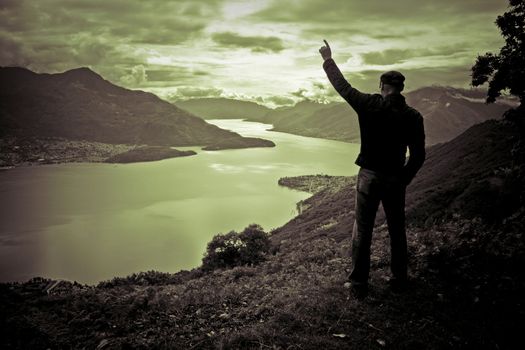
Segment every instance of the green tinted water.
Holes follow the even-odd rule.
[[[50,165],[18,168],[0,172],[0,191],[2,199],[2,209],[0,213],[0,281],[23,281],[35,276],[66,279],[89,283],[152,269],[160,271],[175,272],[181,269],[190,269],[199,265],[207,243],[216,233],[241,230],[251,223],[258,223],[266,230],[281,226],[296,215],[295,203],[310,194],[277,186],[279,177],[312,174],[351,175],[357,173],[357,167],[353,163],[358,151],[358,145],[268,131],[271,125],[235,120],[212,120],[208,122],[244,135],[261,137],[274,141],[277,147],[202,152],[198,147],[179,148],[196,150],[198,155],[152,162],[119,165],[87,163]]]

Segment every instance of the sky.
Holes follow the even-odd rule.
[[[0,66],[22,66],[38,72],[54,73],[87,66],[115,84],[129,88],[149,91],[171,101],[203,97],[225,97],[253,101],[272,107],[289,104],[305,99],[321,101],[342,101],[327,80],[319,50],[325,38],[330,45],[334,59],[349,82],[363,92],[377,92],[379,75],[386,70],[400,70],[406,77],[406,91],[432,85],[470,87],[470,69],[478,55],[489,51],[498,52],[503,42],[494,20],[507,9],[508,0],[398,0],[394,1],[372,0],[107,0],[0,0]]]

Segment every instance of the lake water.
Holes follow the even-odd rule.
[[[233,119],[207,121],[223,128],[233,130],[245,136],[254,136],[272,140],[277,147],[214,151],[201,151],[199,147],[186,147],[177,149],[194,149],[199,153],[194,156],[123,165],[88,163],[46,165],[12,169],[0,172],[0,192],[2,200],[2,209],[0,213],[0,281],[23,281],[36,276],[67,279],[90,284],[117,276],[125,276],[135,272],[150,270],[176,272],[182,269],[189,269],[199,266],[208,241],[219,232],[239,231],[251,223],[260,224],[266,231],[281,226],[297,214],[295,203],[311,195],[279,186],[277,182],[280,177],[312,174],[351,175],[358,173],[354,161],[358,152],[358,145],[269,131],[270,125]]]

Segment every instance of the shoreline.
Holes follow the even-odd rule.
[[[102,163],[108,158],[131,150],[136,147],[134,145],[118,144],[110,144],[98,142],[69,140],[64,138],[56,137],[11,137],[0,138],[0,169],[5,170],[16,168],[52,164],[77,163]]]
[[[77,140],[71,140],[59,137],[10,137],[0,138],[0,172],[16,168],[53,164],[80,163],[107,163],[120,164],[153,161],[199,154],[194,151],[185,151],[176,149],[176,146],[156,146],[146,145],[112,144],[93,141]],[[275,147],[275,143],[269,140],[244,136],[241,141],[237,140],[226,140],[204,145],[179,146],[180,148],[197,147],[204,151],[209,151],[263,147]]]

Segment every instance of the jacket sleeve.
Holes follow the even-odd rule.
[[[331,58],[324,61],[323,68],[327,75],[329,80],[337,92],[349,103],[352,108],[358,112],[365,108],[370,103],[372,99],[372,95],[360,92],[356,88],[352,87],[344,77],[334,60]]]
[[[409,159],[407,163],[404,167],[404,179],[407,186],[413,179],[422,166],[424,162],[426,157],[425,144],[425,136],[423,118],[418,112],[415,120],[414,127],[410,131],[408,147],[409,151]]]

